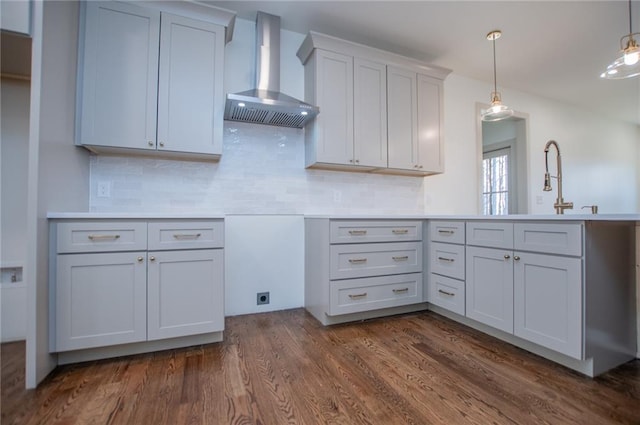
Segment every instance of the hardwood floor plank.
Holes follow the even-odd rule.
[[[630,362],[596,379],[592,379],[430,312],[417,313],[362,322],[324,327],[302,309],[226,318],[225,341],[215,344],[59,367],[36,390],[24,391],[24,343],[2,344],[1,421],[2,425],[47,424],[155,424],[233,425],[393,424],[640,424],[640,359]]]

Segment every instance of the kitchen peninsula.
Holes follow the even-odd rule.
[[[428,309],[592,377],[636,357],[636,225],[640,220],[639,215],[573,215],[461,216],[324,216],[310,215],[298,218],[304,221],[304,308],[325,325]],[[51,352],[58,354],[61,363],[126,354],[122,347],[142,352],[198,343],[198,339],[222,340],[224,309],[223,246],[237,241],[225,241],[224,216],[169,214],[49,213],[52,243],[51,322]],[[65,230],[78,228],[84,243],[122,245],[128,239],[121,235],[124,223],[144,227],[147,236],[139,240],[144,246],[136,247],[131,265],[147,265],[143,283],[154,289],[154,268],[163,254],[184,255],[189,264],[198,259],[191,254],[215,253],[215,282],[202,281],[196,286],[189,301],[209,299],[217,308],[187,309],[158,304],[161,294],[148,302],[136,342],[90,341],[90,347],[74,345],[79,339],[63,337],[80,321],[69,315],[68,297],[64,297],[64,267],[55,264],[81,256],[95,259],[114,254],[115,249],[82,252],[64,249]],[[204,321],[192,314],[216,311],[216,317]],[[199,260],[200,265],[212,264],[209,257]],[[213,327],[198,327],[200,322],[209,322]],[[116,225],[118,237],[107,227]],[[176,329],[189,329],[188,333],[176,334]],[[177,271],[174,277],[191,276]],[[135,302],[119,298],[132,307]],[[149,289],[146,298],[155,293]],[[207,243],[198,240],[207,236]],[[155,245],[163,241],[170,245]]]

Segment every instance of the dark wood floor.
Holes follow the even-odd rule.
[[[2,344],[1,424],[266,424],[491,424],[640,424],[640,360],[635,360],[595,379],[591,379],[429,312],[324,328],[302,309],[227,318],[224,342],[205,346],[60,367],[36,390],[24,391],[23,343]]]

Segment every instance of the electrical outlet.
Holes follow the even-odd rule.
[[[542,205],[543,203],[543,196],[537,195],[536,198],[536,204],[538,205]]]
[[[260,292],[262,293],[257,293],[257,305],[260,305],[269,304],[269,292]]]
[[[99,181],[97,184],[97,197],[104,198],[109,198],[110,196],[110,192],[111,186],[109,181]]]

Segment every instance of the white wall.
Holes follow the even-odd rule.
[[[548,140],[553,139],[559,143],[562,152],[564,193],[565,200],[574,202],[576,209],[565,213],[570,214],[580,213],[579,206],[597,204],[601,213],[638,213],[638,179],[640,140],[638,136],[638,126],[609,119],[581,109],[525,93],[503,89],[502,94],[504,102],[517,111],[529,114],[528,157],[530,214],[552,214],[556,192],[542,192],[542,182],[544,171],[544,146]],[[425,205],[427,213],[477,213],[478,169],[479,165],[476,132],[477,117],[476,102],[484,102],[490,91],[489,84],[457,75],[452,73],[445,82],[445,174],[425,178]],[[535,202],[536,196],[543,196],[543,203],[539,205]]]
[[[27,238],[26,221],[27,199],[27,174],[29,131],[29,108],[30,86],[29,81],[1,78],[0,89],[1,94],[0,123],[1,132],[0,141],[1,176],[0,203],[0,265],[24,268],[26,256],[26,242]],[[26,339],[26,284],[23,280],[13,283],[8,280],[0,284],[0,342]]]
[[[57,358],[49,353],[49,242],[48,223],[46,217],[47,211],[87,211],[88,205],[89,162],[87,151],[74,145],[74,132],[78,15],[78,3],[69,1],[59,2],[33,2],[33,33],[28,172],[27,227],[28,238],[25,277],[27,284],[27,313],[26,384],[28,388],[34,387],[56,366]]]

